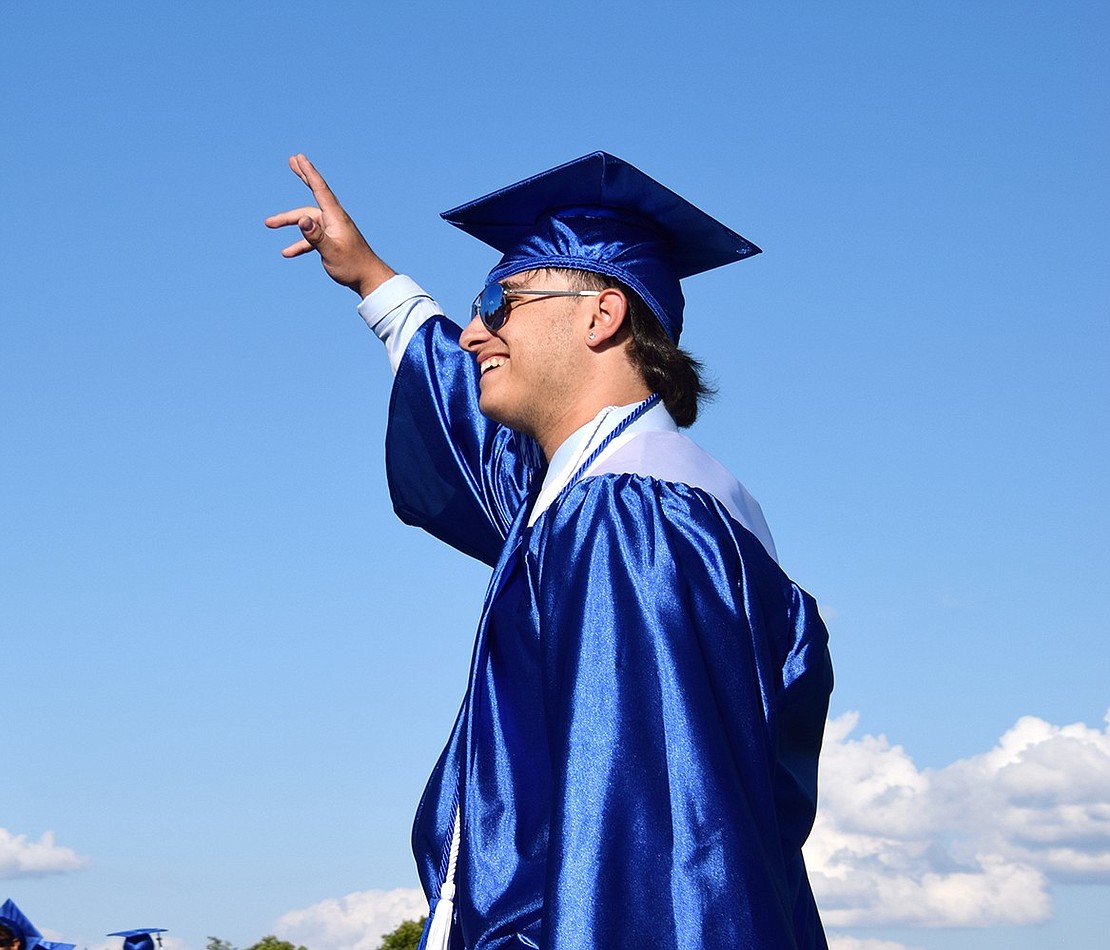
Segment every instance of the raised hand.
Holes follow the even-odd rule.
[[[265,220],[266,226],[273,229],[295,225],[301,230],[301,239],[283,249],[281,254],[287,258],[297,257],[313,250],[319,253],[324,269],[333,280],[352,289],[364,297],[394,275],[394,271],[378,257],[339,202],[323,178],[303,153],[289,158],[290,169],[311,189],[316,204],[286,211],[269,217]]]

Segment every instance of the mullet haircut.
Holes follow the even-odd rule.
[[[715,396],[716,389],[702,379],[702,364],[671,340],[655,316],[635,291],[617,279],[590,271],[552,268],[550,272],[564,275],[571,283],[571,289],[584,290],[618,289],[627,299],[631,345],[628,354],[650,391],[659,395],[666,408],[679,427],[689,427],[696,419],[700,403]]]

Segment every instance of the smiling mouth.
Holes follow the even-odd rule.
[[[483,375],[490,370],[504,365],[507,361],[507,359],[502,357],[493,357],[482,361],[479,367],[481,375]]]

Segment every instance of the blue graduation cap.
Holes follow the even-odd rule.
[[[166,932],[166,928],[146,928],[129,930],[111,933],[107,936],[124,936],[123,950],[155,950],[155,941],[161,947],[161,938],[156,935]]]
[[[547,267],[579,269],[614,277],[637,291],[673,340],[679,340],[684,303],[680,279],[761,253],[758,247],[633,166],[606,152],[598,151],[546,171],[441,214],[444,219],[504,254],[486,280],[492,283],[523,271]]]
[[[39,950],[76,950],[76,945],[74,944],[50,941],[44,940],[39,941]]]
[[[7,899],[0,907],[0,926],[8,930],[14,936],[22,941],[22,950],[32,950],[37,947],[42,939],[42,935],[11,899]]]

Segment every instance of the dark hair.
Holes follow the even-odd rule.
[[[678,426],[687,427],[694,423],[701,401],[712,397],[717,391],[701,377],[702,364],[671,339],[659,321],[636,292],[622,282],[606,275],[575,269],[558,269],[573,283],[573,289],[590,290],[619,289],[627,298],[631,343],[629,354],[649,390],[658,394]]]

